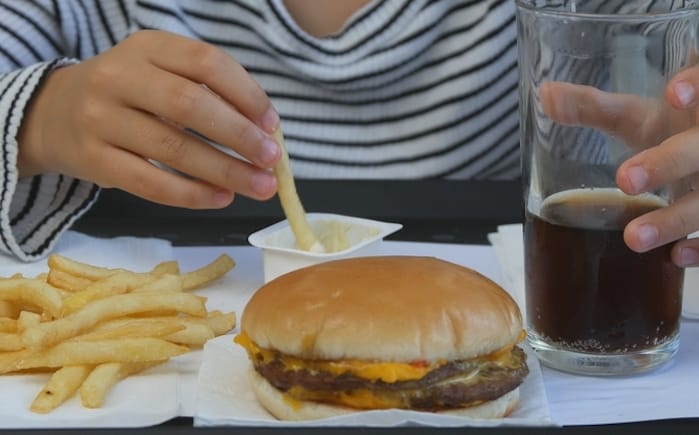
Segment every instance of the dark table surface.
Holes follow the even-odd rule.
[[[495,182],[431,181],[349,181],[315,180],[297,182],[297,189],[307,211],[333,213],[400,222],[405,226],[393,239],[449,243],[487,243],[486,235],[499,224],[522,221],[520,185],[518,181]],[[195,211],[178,209],[145,202],[120,191],[103,191],[97,204],[74,226],[78,230],[97,235],[127,234],[141,236],[153,235],[171,240],[175,245],[247,245],[247,236],[256,230],[284,218],[277,198],[264,202],[256,202],[244,197],[237,197],[231,206],[222,210]]]
[[[389,239],[448,243],[487,244],[487,233],[494,231],[498,225],[522,221],[521,185],[519,181],[344,181],[315,180],[298,182],[297,188],[307,211],[335,213],[403,223],[404,228]],[[223,210],[209,211],[182,210],[148,203],[116,190],[106,190],[92,209],[74,225],[74,229],[96,236],[134,235],[166,238],[178,246],[245,245],[249,234],[283,218],[277,199],[260,203],[241,197],[236,199],[233,205]],[[178,418],[161,425],[142,429],[8,430],[3,433],[45,434],[65,432],[87,434],[140,434],[169,433],[207,435],[224,433],[261,435],[287,433],[306,434],[351,435],[376,433],[397,434],[438,433],[500,435],[525,434],[624,434],[628,433],[653,434],[699,433],[699,419],[666,420],[614,425],[553,428],[322,428],[285,429],[265,428],[194,428],[190,418]]]

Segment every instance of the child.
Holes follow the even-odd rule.
[[[228,206],[236,193],[261,200],[276,193],[276,182],[270,171],[279,157],[279,147],[270,137],[281,117],[294,172],[299,178],[513,178],[518,175],[517,80],[514,6],[511,1],[345,0],[341,2],[319,0],[143,1],[4,1],[0,2],[0,28],[7,29],[0,41],[0,118],[2,154],[0,216],[0,249],[27,261],[41,257],[49,251],[59,235],[95,201],[100,187],[117,187],[155,202],[189,208],[218,208]]]

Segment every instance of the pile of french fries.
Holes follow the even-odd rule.
[[[201,268],[182,274],[176,261],[159,263],[149,273],[101,267],[79,262],[60,255],[51,255],[48,260],[48,272],[33,278],[18,275],[0,279],[0,374],[46,371],[51,373],[49,380],[30,405],[31,411],[47,414],[77,393],[84,407],[101,408],[111,388],[123,378],[160,364],[203,345],[207,340],[231,331],[236,325],[236,314],[207,310],[204,298],[190,293],[222,277],[236,265],[226,254]]]

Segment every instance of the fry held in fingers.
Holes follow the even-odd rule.
[[[283,211],[287,218],[298,245],[302,250],[314,252],[325,252],[325,248],[313,232],[307,220],[305,211],[298,195],[290,165],[288,152],[285,145],[281,126],[274,132],[274,137],[280,147],[282,155],[274,169],[274,173],[278,181],[278,195]]]

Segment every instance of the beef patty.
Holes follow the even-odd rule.
[[[442,365],[432,370],[419,380],[401,381],[390,383],[379,380],[368,380],[349,373],[338,375],[323,371],[303,369],[299,370],[288,370],[281,359],[276,359],[266,362],[260,360],[255,362],[255,370],[277,389],[286,392],[291,392],[293,397],[299,400],[312,400],[343,404],[342,396],[359,391],[368,391],[383,402],[395,404],[400,408],[430,411],[436,411],[460,408],[471,406],[498,398],[518,387],[529,372],[526,363],[526,356],[520,348],[514,347],[509,363],[504,364],[484,358],[454,361]]]

